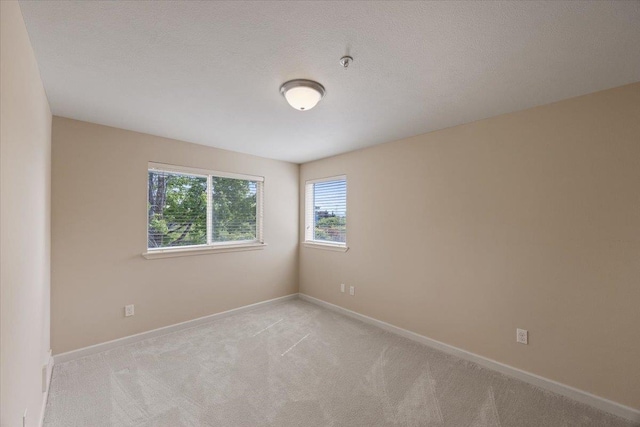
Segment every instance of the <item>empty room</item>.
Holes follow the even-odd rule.
[[[640,427],[640,1],[1,1],[0,11],[0,427],[251,427],[255,426]]]

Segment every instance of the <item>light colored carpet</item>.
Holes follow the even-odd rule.
[[[293,300],[218,320],[208,324],[130,345],[55,366],[45,420],[45,426],[329,426],[445,426],[466,427],[513,426],[633,426],[630,422],[537,388],[301,300]]]

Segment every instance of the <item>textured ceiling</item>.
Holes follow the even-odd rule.
[[[613,87],[640,80],[640,2],[276,2],[93,2],[21,1],[21,5],[53,114],[283,160],[302,162]],[[315,79],[324,85],[328,93],[315,109],[304,113],[290,108],[278,91],[280,84],[292,78]],[[348,70],[340,69],[339,58],[348,52],[356,60]]]

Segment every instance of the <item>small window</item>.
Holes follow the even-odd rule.
[[[342,246],[346,246],[347,192],[347,182],[345,176],[340,176],[318,180],[307,181],[305,187],[305,241]]]
[[[263,243],[262,232],[262,206],[263,178],[228,173],[214,172],[150,163],[148,173],[148,250],[189,247],[203,247],[247,243]]]

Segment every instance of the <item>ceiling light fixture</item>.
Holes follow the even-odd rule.
[[[281,86],[280,91],[290,105],[294,108],[301,111],[306,111],[312,109],[323,97],[325,93],[325,88],[320,84],[314,81],[301,79],[297,79],[295,80],[287,81]]]

